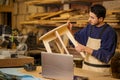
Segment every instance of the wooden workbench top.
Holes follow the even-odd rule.
[[[77,75],[87,77],[90,79],[88,80],[119,80],[111,77],[113,76],[109,75],[108,75],[104,73],[104,74],[96,72],[89,71],[85,70],[83,70],[80,68],[75,68],[74,71],[74,75]],[[27,74],[29,74],[39,78],[43,80],[49,80],[51,79],[47,79],[43,78],[41,74],[40,75],[41,71],[41,67],[39,65],[39,68],[38,66],[36,71],[28,72],[23,69],[20,69],[20,72]]]

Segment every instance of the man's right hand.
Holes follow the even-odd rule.
[[[72,30],[72,25],[69,20],[68,22],[67,20],[68,26],[68,28],[71,32]]]

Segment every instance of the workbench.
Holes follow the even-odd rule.
[[[89,79],[90,80],[120,80],[118,79],[112,78],[112,76],[110,75],[108,75],[104,73],[104,74],[96,72],[85,70],[84,70],[80,68],[74,68],[74,75],[83,76],[84,77],[88,77]],[[41,79],[42,80],[49,80],[51,79],[46,79],[42,77],[41,72],[41,68],[42,67],[38,66],[36,71],[28,72],[21,68],[22,69],[19,69],[20,72],[25,74],[29,74]]]
[[[85,77],[88,77],[88,80],[120,80],[120,79],[116,79],[114,78],[110,75],[108,75],[104,73],[100,73],[86,70],[80,69],[82,68],[76,68],[75,66],[74,71],[74,75]],[[29,75],[35,77],[33,78],[37,78],[41,80],[51,80],[49,79],[43,78],[41,74],[41,66],[37,66],[36,71],[31,71],[29,72],[25,70],[24,69],[23,67],[17,68],[0,68],[0,72],[1,71],[5,73],[19,75]]]

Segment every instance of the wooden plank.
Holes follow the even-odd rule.
[[[24,2],[27,4],[30,5],[37,5],[50,4],[60,4],[61,2],[61,0],[33,0],[31,1]]]
[[[56,39],[54,40],[58,48],[63,55],[64,51],[64,50],[60,45],[58,41],[58,39]]]
[[[109,20],[105,19],[104,22],[108,22],[111,23],[109,22],[114,23],[119,23],[120,21],[120,20],[111,20],[113,19]]]
[[[72,15],[68,12],[66,13],[64,13],[59,16],[61,17],[70,17]]]
[[[49,44],[49,39],[44,39],[43,42],[47,51],[48,52],[52,53],[52,51]]]
[[[23,66],[27,63],[31,63],[34,64],[34,58],[32,57],[23,56],[19,56],[19,58],[12,58],[0,59],[0,67],[18,67]]]
[[[67,10],[59,11],[50,15],[46,16],[41,18],[42,20],[50,18],[61,14],[67,12],[74,11],[70,9],[71,10]]]
[[[113,19],[109,20],[105,19],[104,22],[109,22],[116,23],[120,22],[120,20],[111,20]],[[78,20],[77,23],[87,23],[89,21],[87,20]]]
[[[55,17],[51,18],[51,20],[68,20],[70,18],[68,17]]]
[[[114,10],[107,10],[107,15],[110,14],[116,13],[120,13],[120,10],[118,9]]]
[[[54,12],[51,13],[51,12],[47,13],[34,13],[29,16],[30,19],[39,18],[49,15],[53,14]]]
[[[26,25],[29,24],[27,25],[32,24],[39,24],[43,25],[48,24],[56,24],[56,22],[48,20],[35,20],[31,21],[24,21],[19,23],[22,25]]]
[[[54,37],[52,40],[55,39],[56,36],[55,35],[53,32],[56,31],[60,32],[62,36],[65,32],[64,31],[66,30],[60,27],[66,27],[67,25],[68,24],[63,24],[65,25],[62,25],[50,31],[39,38],[39,40],[43,40],[44,38],[53,37]],[[52,36],[47,36],[50,35]],[[50,40],[50,41],[51,41],[51,40]]]
[[[69,53],[66,47],[59,34],[58,31],[55,31],[56,36],[59,40],[65,50],[68,55]]]

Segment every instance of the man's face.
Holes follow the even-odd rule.
[[[98,17],[93,13],[91,12],[90,11],[89,16],[88,22],[92,25],[97,25],[95,26],[99,25],[99,22],[100,24]]]

